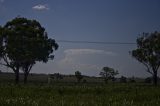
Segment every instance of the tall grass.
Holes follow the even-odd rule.
[[[6,85],[0,86],[0,106],[160,106],[160,87],[144,86],[140,85],[128,84],[117,84],[113,85],[98,86],[80,85],[71,86],[63,85],[59,86],[53,85],[55,86],[41,85],[17,85],[19,86],[11,85]]]

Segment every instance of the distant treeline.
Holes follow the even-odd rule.
[[[38,83],[48,84],[48,78],[52,78],[51,79],[50,84],[61,83],[73,83],[73,84],[77,83],[77,81],[75,75],[62,75],[62,78],[57,79],[55,75],[53,79],[53,76],[54,74],[50,74],[52,75],[52,77],[49,77],[51,76],[47,74],[43,74],[31,73],[28,77],[28,83],[35,83],[40,84]],[[143,78],[131,77],[127,78],[123,76],[119,77],[121,78],[116,78],[114,82],[110,81],[109,83],[152,83],[152,79],[151,77]],[[93,84],[105,84],[103,78],[99,77],[91,76],[87,76],[85,75],[80,83],[83,84],[90,84],[88,83]],[[13,83],[14,79],[14,73],[4,72],[0,72],[0,82],[3,83]],[[23,82],[23,78],[24,74],[22,73],[20,73],[20,82]],[[160,82],[160,78],[158,78],[158,82]]]

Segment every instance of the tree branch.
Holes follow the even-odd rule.
[[[29,73],[33,65],[32,63],[30,66],[29,64],[29,67],[27,71],[27,73]]]
[[[10,67],[6,64],[0,63],[0,65],[2,65],[8,67]]]
[[[5,63],[9,66],[10,66],[8,60],[7,61],[7,56],[5,55],[2,57]]]
[[[30,72],[30,71],[33,66],[33,64],[31,64],[28,71]]]
[[[160,64],[156,66],[158,67],[155,68],[156,71],[159,69],[160,65]]]
[[[15,69],[14,66],[10,65],[7,59],[7,56],[5,55],[2,57],[4,61],[6,64],[2,63],[0,63],[1,65],[11,68],[15,73]]]
[[[149,73],[153,75],[153,72],[150,71],[150,68],[148,64],[143,62],[141,63],[144,64],[147,68],[146,72],[147,71]]]

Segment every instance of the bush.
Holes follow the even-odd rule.
[[[120,81],[122,83],[126,83],[127,82],[127,78],[123,76],[121,76]]]
[[[130,84],[131,83],[135,83],[136,81],[134,77],[133,77],[129,79]]]
[[[145,83],[151,83],[152,82],[152,78],[151,77],[147,77],[145,80]]]
[[[83,79],[83,83],[87,83],[87,80],[85,79]]]

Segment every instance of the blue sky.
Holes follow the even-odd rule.
[[[160,0],[0,0],[0,25],[4,25],[8,21],[14,18],[18,15],[24,17],[31,19],[35,19],[39,21],[46,29],[48,33],[49,37],[53,38],[58,41],[59,40],[71,40],[107,42],[136,42],[136,38],[143,32],[152,32],[156,30],[160,31]],[[130,51],[136,48],[136,45],[111,45],[89,44],[73,44],[58,42],[60,46],[58,51],[55,52],[55,57],[54,61],[50,61],[46,64],[36,64],[33,68],[32,72],[43,73],[53,73],[58,72],[64,74],[73,74],[77,70],[81,71],[83,75],[84,74],[93,76],[97,76],[103,67],[106,66],[112,67],[119,70],[120,75],[129,76],[136,76],[140,77],[149,76],[145,71],[145,67],[134,59],[129,55],[129,51]]]

